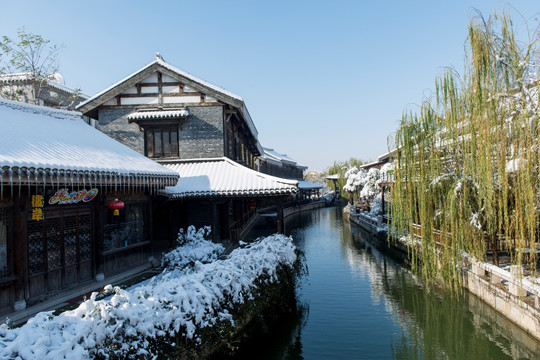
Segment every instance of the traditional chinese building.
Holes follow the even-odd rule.
[[[18,101],[31,104],[63,109],[72,110],[80,103],[89,97],[77,89],[73,89],[65,85],[64,79],[62,75],[58,73],[54,73],[42,78],[37,78],[30,73],[10,73],[10,74],[0,74],[0,98]]]
[[[78,110],[98,121],[97,128],[140,153],[165,165],[179,174],[181,179],[178,185],[163,192],[165,201],[159,208],[160,215],[155,218],[159,221],[160,237],[174,240],[179,227],[211,225],[215,241],[240,239],[253,221],[256,208],[278,205],[297,191],[297,181],[284,179],[257,172],[257,158],[264,152],[258,141],[258,133],[245,104],[241,97],[189,74],[169,64],[158,54],[154,61],[79,105]],[[278,220],[278,228],[283,223]],[[297,174],[289,178],[294,180]]]
[[[85,115],[98,121],[98,128],[113,138],[127,145],[138,152],[158,161],[225,157],[251,168],[255,168],[255,159],[262,151],[258,142],[258,133],[242,98],[225,90],[193,76],[165,62],[159,53],[154,61],[79,105],[77,109]]]
[[[177,161],[164,165],[180,174],[180,178],[176,186],[167,188],[161,193],[169,199],[160,209],[162,216],[156,216],[157,221],[168,219],[168,224],[172,225],[171,231],[178,231],[178,227],[185,227],[189,225],[201,226],[208,225],[212,227],[215,241],[231,240],[235,242],[245,236],[257,219],[257,210],[275,206],[277,210],[277,231],[283,231],[283,202],[297,192],[297,181],[280,178],[261,173],[246,167],[225,157],[209,159],[201,159],[186,161]],[[165,223],[157,227],[166,230]]]
[[[78,113],[0,99],[0,124],[2,139],[0,143],[0,314],[38,302],[64,290],[72,288],[147,264],[154,243],[152,220],[154,200],[159,189],[177,184],[178,174],[135,152],[85,123]]]
[[[304,178],[303,173],[308,167],[299,164],[288,156],[284,154],[277,153],[274,149],[263,147],[263,153],[260,157],[260,171],[269,174],[280,177],[291,179],[301,180]]]

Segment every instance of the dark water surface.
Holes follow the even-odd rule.
[[[298,292],[300,310],[297,317],[283,319],[270,335],[260,336],[242,348],[236,359],[483,359],[540,359],[540,344],[474,296],[467,293],[457,298],[443,291],[427,293],[421,282],[413,276],[400,255],[395,253],[356,226],[342,219],[341,208],[324,208],[288,219],[287,230],[293,237],[297,246],[305,252],[309,273]]]

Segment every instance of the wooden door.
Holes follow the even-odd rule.
[[[76,285],[81,282],[92,279],[93,275],[92,256],[92,216],[90,207],[79,207],[81,208],[49,209],[44,210],[44,220],[38,221],[28,219],[27,224],[28,248],[28,298],[32,299]]]

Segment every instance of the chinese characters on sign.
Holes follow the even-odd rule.
[[[43,200],[43,196],[41,195],[32,195],[32,200],[31,198],[32,204],[32,220],[34,220],[38,221],[43,220],[43,207],[44,205]]]

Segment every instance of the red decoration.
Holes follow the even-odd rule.
[[[115,200],[108,203],[108,208],[111,210],[113,210],[113,216],[118,216],[119,214],[119,210],[123,209],[124,207],[124,203],[118,199],[116,198]]]

